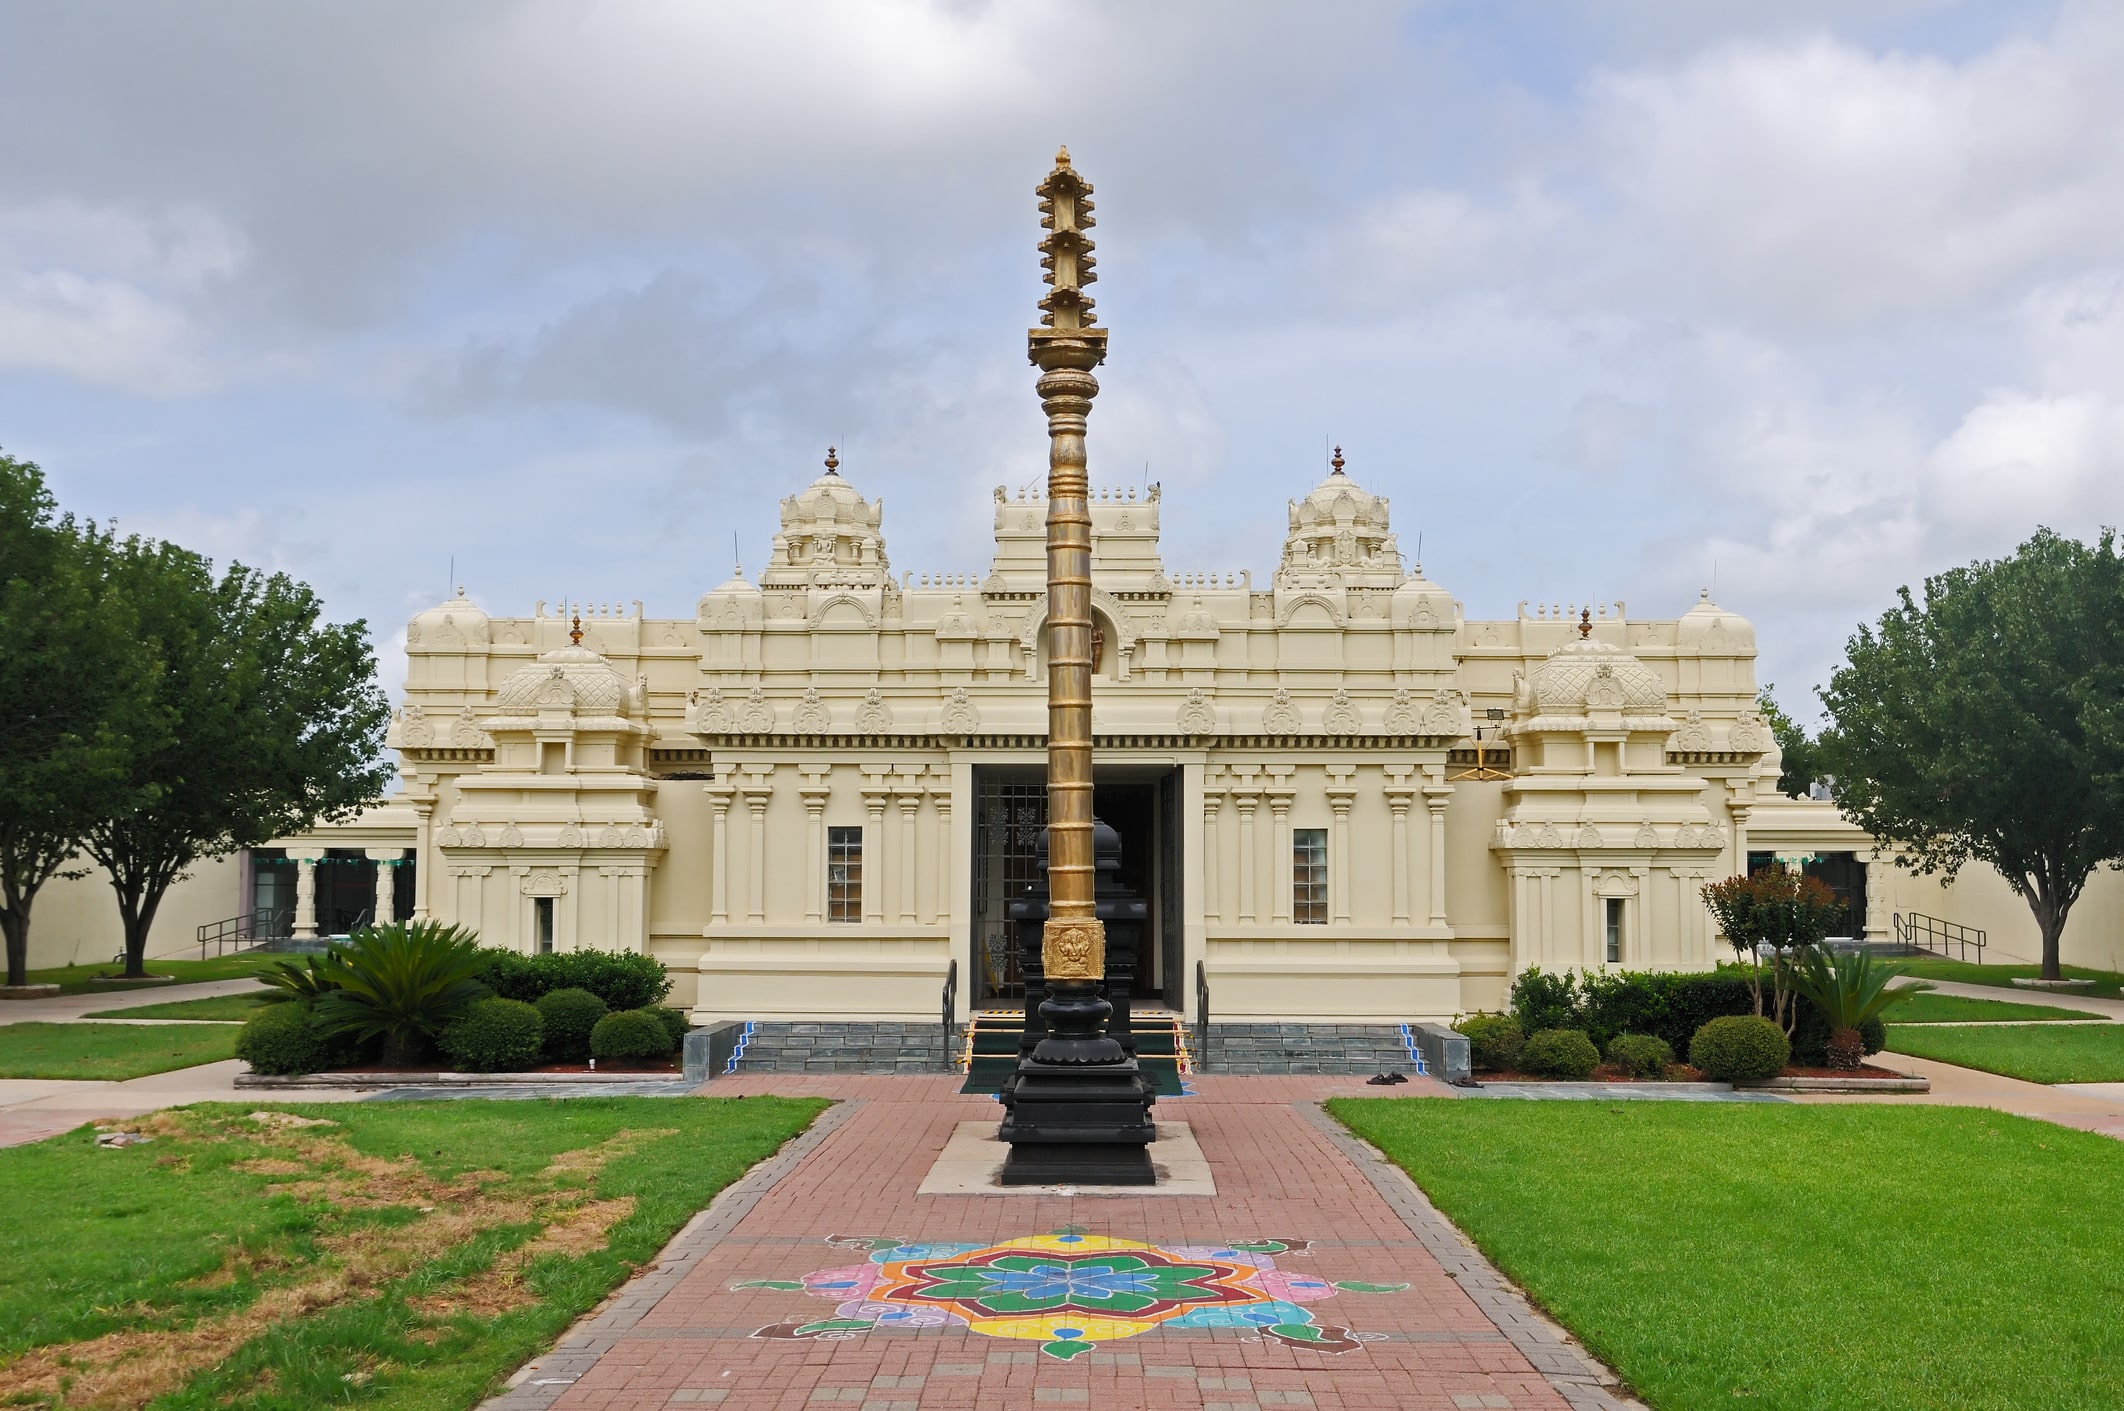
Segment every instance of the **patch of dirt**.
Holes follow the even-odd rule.
[[[337,1127],[338,1123],[329,1119],[304,1117],[298,1114],[281,1111],[262,1110],[249,1113],[250,1120],[272,1128],[306,1128]]]
[[[293,1282],[267,1288],[249,1306],[174,1329],[116,1331],[94,1339],[33,1349],[0,1369],[0,1402],[64,1396],[66,1407],[116,1411],[143,1407],[273,1327],[374,1292],[496,1228],[534,1224],[539,1232],[493,1265],[413,1304],[430,1316],[492,1316],[535,1301],[522,1276],[529,1262],[547,1254],[579,1255],[605,1247],[612,1227],[634,1211],[634,1198],[589,1199],[581,1189],[607,1162],[678,1129],[626,1130],[591,1146],[559,1154],[539,1176],[510,1191],[506,1172],[470,1171],[444,1181],[430,1175],[410,1156],[389,1160],[357,1152],[342,1137],[289,1129],[317,1126],[314,1118],[243,1133],[274,1151],[237,1168],[312,1177],[270,1188],[346,1210],[410,1206],[420,1218],[399,1226],[364,1225],[319,1237],[323,1259],[301,1270]],[[197,1283],[209,1287],[293,1267],[259,1251],[232,1250],[220,1268]],[[125,1128],[188,1141],[228,1141],[224,1132],[159,1114]]]

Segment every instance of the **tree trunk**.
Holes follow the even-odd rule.
[[[1853,1071],[1861,1067],[1864,1055],[1864,1040],[1858,1029],[1840,1029],[1832,1032],[1827,1045],[1828,1066],[1833,1069]]]
[[[2041,936],[2041,979],[2058,980],[2063,978],[2060,963],[2060,943],[2067,916],[2066,909],[2057,905],[2040,890],[2030,889],[2026,895]]]
[[[28,904],[17,907],[10,907],[0,910],[0,931],[4,931],[6,956],[7,984],[13,988],[27,984],[27,968]]]
[[[144,978],[147,973],[145,967],[145,949],[154,919],[166,889],[148,888],[138,904],[131,904],[121,891],[119,898],[124,938],[125,958],[124,976],[130,979]]]

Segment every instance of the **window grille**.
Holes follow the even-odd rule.
[[[1298,924],[1326,925],[1329,917],[1329,896],[1326,831],[1322,829],[1296,829],[1293,833],[1293,921]]]
[[[862,920],[862,828],[858,826],[828,828],[827,846],[827,918],[829,922],[858,923]]]

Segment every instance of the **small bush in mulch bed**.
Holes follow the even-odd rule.
[[[645,954],[586,950],[532,954],[487,950],[487,964],[479,978],[498,996],[532,1002],[551,992],[568,988],[583,989],[603,1000],[611,1010],[620,1011],[658,1005],[670,991],[671,981],[662,963]]]
[[[675,1046],[663,1021],[653,1009],[638,1008],[610,1013],[596,1023],[590,1037],[590,1052],[594,1059],[621,1061],[652,1059],[667,1056]]]
[[[683,1043],[685,1037],[692,1027],[687,1011],[679,1009],[659,1006],[654,1011],[665,1027],[674,1049]]]
[[[1583,1081],[1591,1076],[1600,1061],[1600,1053],[1582,1031],[1562,1029],[1547,1029],[1528,1037],[1520,1061],[1530,1071],[1548,1080]]]
[[[460,1069],[478,1072],[521,1071],[536,1067],[542,1051],[543,1025],[538,1008],[518,1000],[487,998],[471,1004],[464,1016],[443,1032],[439,1045]]]
[[[1611,1064],[1637,1078],[1656,1078],[1662,1076],[1675,1059],[1672,1049],[1666,1041],[1654,1036],[1638,1034],[1623,1034],[1610,1041],[1606,1055]]]
[[[1756,1081],[1777,1076],[1792,1059],[1791,1043],[1775,1021],[1753,1016],[1728,1016],[1709,1021],[1697,1030],[1690,1047],[1690,1062],[1714,1081],[1733,1082]]]
[[[249,1064],[254,1073],[271,1075],[298,1075],[316,1072],[328,1066],[334,1053],[331,1045],[315,1032],[307,1004],[287,1002],[266,1005],[244,1023],[235,1040],[235,1055]]]
[[[581,1063],[590,1056],[590,1035],[596,1024],[611,1010],[604,1000],[584,989],[569,987],[550,991],[536,1000],[535,1005],[543,1023],[543,1051],[548,1061],[558,1063]]]
[[[1519,1060],[1525,1041],[1524,1033],[1518,1021],[1509,1015],[1478,1013],[1459,1020],[1453,1027],[1469,1039],[1471,1064],[1475,1070],[1493,1072],[1511,1069]]]

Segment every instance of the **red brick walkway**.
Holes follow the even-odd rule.
[[[712,1084],[716,1097],[751,1093],[820,1094],[846,1099],[808,1136],[730,1191],[675,1241],[664,1258],[488,1405],[496,1411],[589,1408],[614,1411],[682,1406],[890,1411],[1078,1405],[1129,1408],[1541,1408],[1616,1406],[1581,1355],[1538,1321],[1399,1176],[1346,1138],[1309,1103],[1333,1094],[1378,1094],[1359,1079],[1203,1076],[1196,1095],[1159,1104],[1160,1118],[1190,1123],[1216,1178],[1216,1197],[918,1196],[915,1190],[958,1122],[1000,1116],[992,1099],[958,1095],[951,1077],[730,1078]],[[1276,1266],[1304,1278],[1410,1286],[1400,1292],[1345,1292],[1307,1306],[1320,1323],[1347,1325],[1361,1341],[1341,1354],[1269,1339],[1248,1328],[1155,1328],[1065,1361],[1043,1354],[1039,1341],[983,1336],[962,1325],[869,1330],[838,1338],[756,1338],[760,1328],[833,1318],[833,1303],[798,1290],[732,1287],[864,1262],[865,1250],[827,1244],[829,1237],[889,1237],[908,1242],[995,1242],[1064,1229],[1161,1245],[1214,1246],[1271,1238],[1311,1241],[1307,1253],[1276,1255]]]

